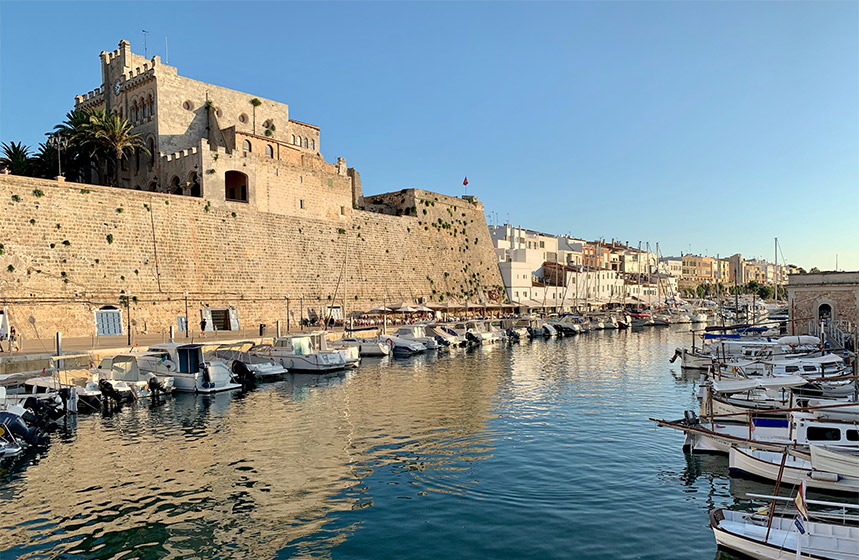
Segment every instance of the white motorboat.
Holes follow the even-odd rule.
[[[426,352],[426,346],[414,340],[407,339],[393,335],[380,336],[381,340],[390,347],[392,355],[399,357],[405,357]]]
[[[401,325],[393,334],[393,336],[420,343],[428,350],[436,350],[441,347],[434,337],[428,335],[425,328],[425,325],[419,324],[413,324],[411,325]]]
[[[666,313],[657,313],[652,315],[653,326],[668,326],[672,323],[672,318],[670,314]]]
[[[255,381],[274,381],[280,379],[288,370],[272,358],[253,353],[257,346],[253,341],[244,341],[236,343],[220,345],[213,350],[210,355],[227,363],[237,380],[244,375],[252,375]]]
[[[729,469],[731,473],[750,476],[775,482],[781,477],[781,484],[798,485],[803,482],[810,488],[827,491],[854,493],[859,492],[859,466],[849,471],[836,471],[819,469],[814,466],[812,458],[808,455],[800,456],[789,454],[785,457],[785,453],[741,447],[731,447],[729,454]]]
[[[803,523],[806,534],[800,534],[796,529],[794,516],[773,515],[770,521],[766,514],[762,514],[719,508],[710,512],[710,523],[718,546],[739,552],[752,558],[766,560],[859,560],[859,527],[820,521],[807,521]],[[797,554],[798,545],[801,551]]]
[[[427,335],[432,336],[443,345],[449,347],[457,347],[466,346],[468,342],[466,338],[456,334],[452,331],[448,329],[446,323],[434,323],[426,326]]]
[[[272,358],[292,372],[312,372],[321,373],[337,371],[349,367],[345,354],[341,351],[328,349],[324,331],[318,331],[308,334],[298,334],[290,336],[277,338],[271,347],[260,347],[252,353],[260,356]]]
[[[529,339],[529,329],[531,321],[527,318],[508,318],[501,320],[500,324],[507,334],[508,340],[523,341]]]
[[[242,388],[239,384],[233,382],[231,369],[227,363],[222,360],[205,360],[202,344],[178,344],[173,342],[152,345],[145,354],[137,358],[137,363],[141,372],[154,374],[157,376],[167,370],[174,379],[175,391],[197,393],[211,393]]]
[[[87,388],[97,390],[102,382],[109,383],[114,391],[122,395],[129,395],[131,399],[147,398],[154,393],[171,393],[174,388],[174,377],[169,374],[168,368],[164,367],[162,371],[157,374],[152,372],[141,372],[137,359],[148,354],[144,353],[126,353],[107,357],[102,360],[97,368],[91,369],[92,381],[87,383]]]
[[[383,338],[379,337],[371,338],[362,338],[348,337],[331,343],[332,348],[358,347],[359,356],[364,357],[384,357],[389,355],[391,351],[391,347],[385,343]]]

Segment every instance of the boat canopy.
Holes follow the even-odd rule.
[[[807,380],[799,376],[781,376],[776,378],[735,379],[727,380],[718,380],[713,382],[713,391],[720,393],[731,393],[744,392],[759,389],[777,389],[801,386],[807,384]]]

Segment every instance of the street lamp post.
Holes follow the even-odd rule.
[[[62,177],[61,162],[61,153],[62,149],[67,147],[68,143],[68,139],[58,134],[54,134],[50,136],[48,141],[48,145],[52,147],[56,147],[58,151],[58,177]]]

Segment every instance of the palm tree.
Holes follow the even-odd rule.
[[[30,148],[24,145],[20,142],[16,143],[14,142],[6,143],[2,143],[3,156],[0,160],[0,167],[6,167],[13,175],[29,175],[32,165],[30,157]]]
[[[89,173],[92,167],[91,155],[93,146],[93,139],[88,128],[91,111],[73,110],[66,114],[65,120],[54,127],[54,134],[66,140],[67,144],[62,155],[63,167],[67,176],[73,181],[86,181],[90,180]]]
[[[37,153],[30,159],[31,165],[30,171],[33,176],[44,178],[50,178],[56,176],[58,169],[58,156],[56,147],[47,143],[40,143]]]
[[[132,131],[132,125],[126,120],[114,114],[108,114],[105,110],[90,113],[89,123],[86,128],[86,134],[90,136],[94,142],[91,153],[94,158],[101,152],[105,157],[115,157],[114,181],[119,187],[119,176],[122,158],[132,153],[136,150],[140,150],[148,155],[149,151],[146,147],[141,135]]]

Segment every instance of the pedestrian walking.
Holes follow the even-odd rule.
[[[205,331],[206,333],[207,324],[207,320],[204,316],[200,321],[201,337],[204,338],[206,337]]]
[[[21,342],[20,340],[20,336],[13,325],[10,329],[9,339],[10,341],[10,353],[17,351],[20,351]]]

